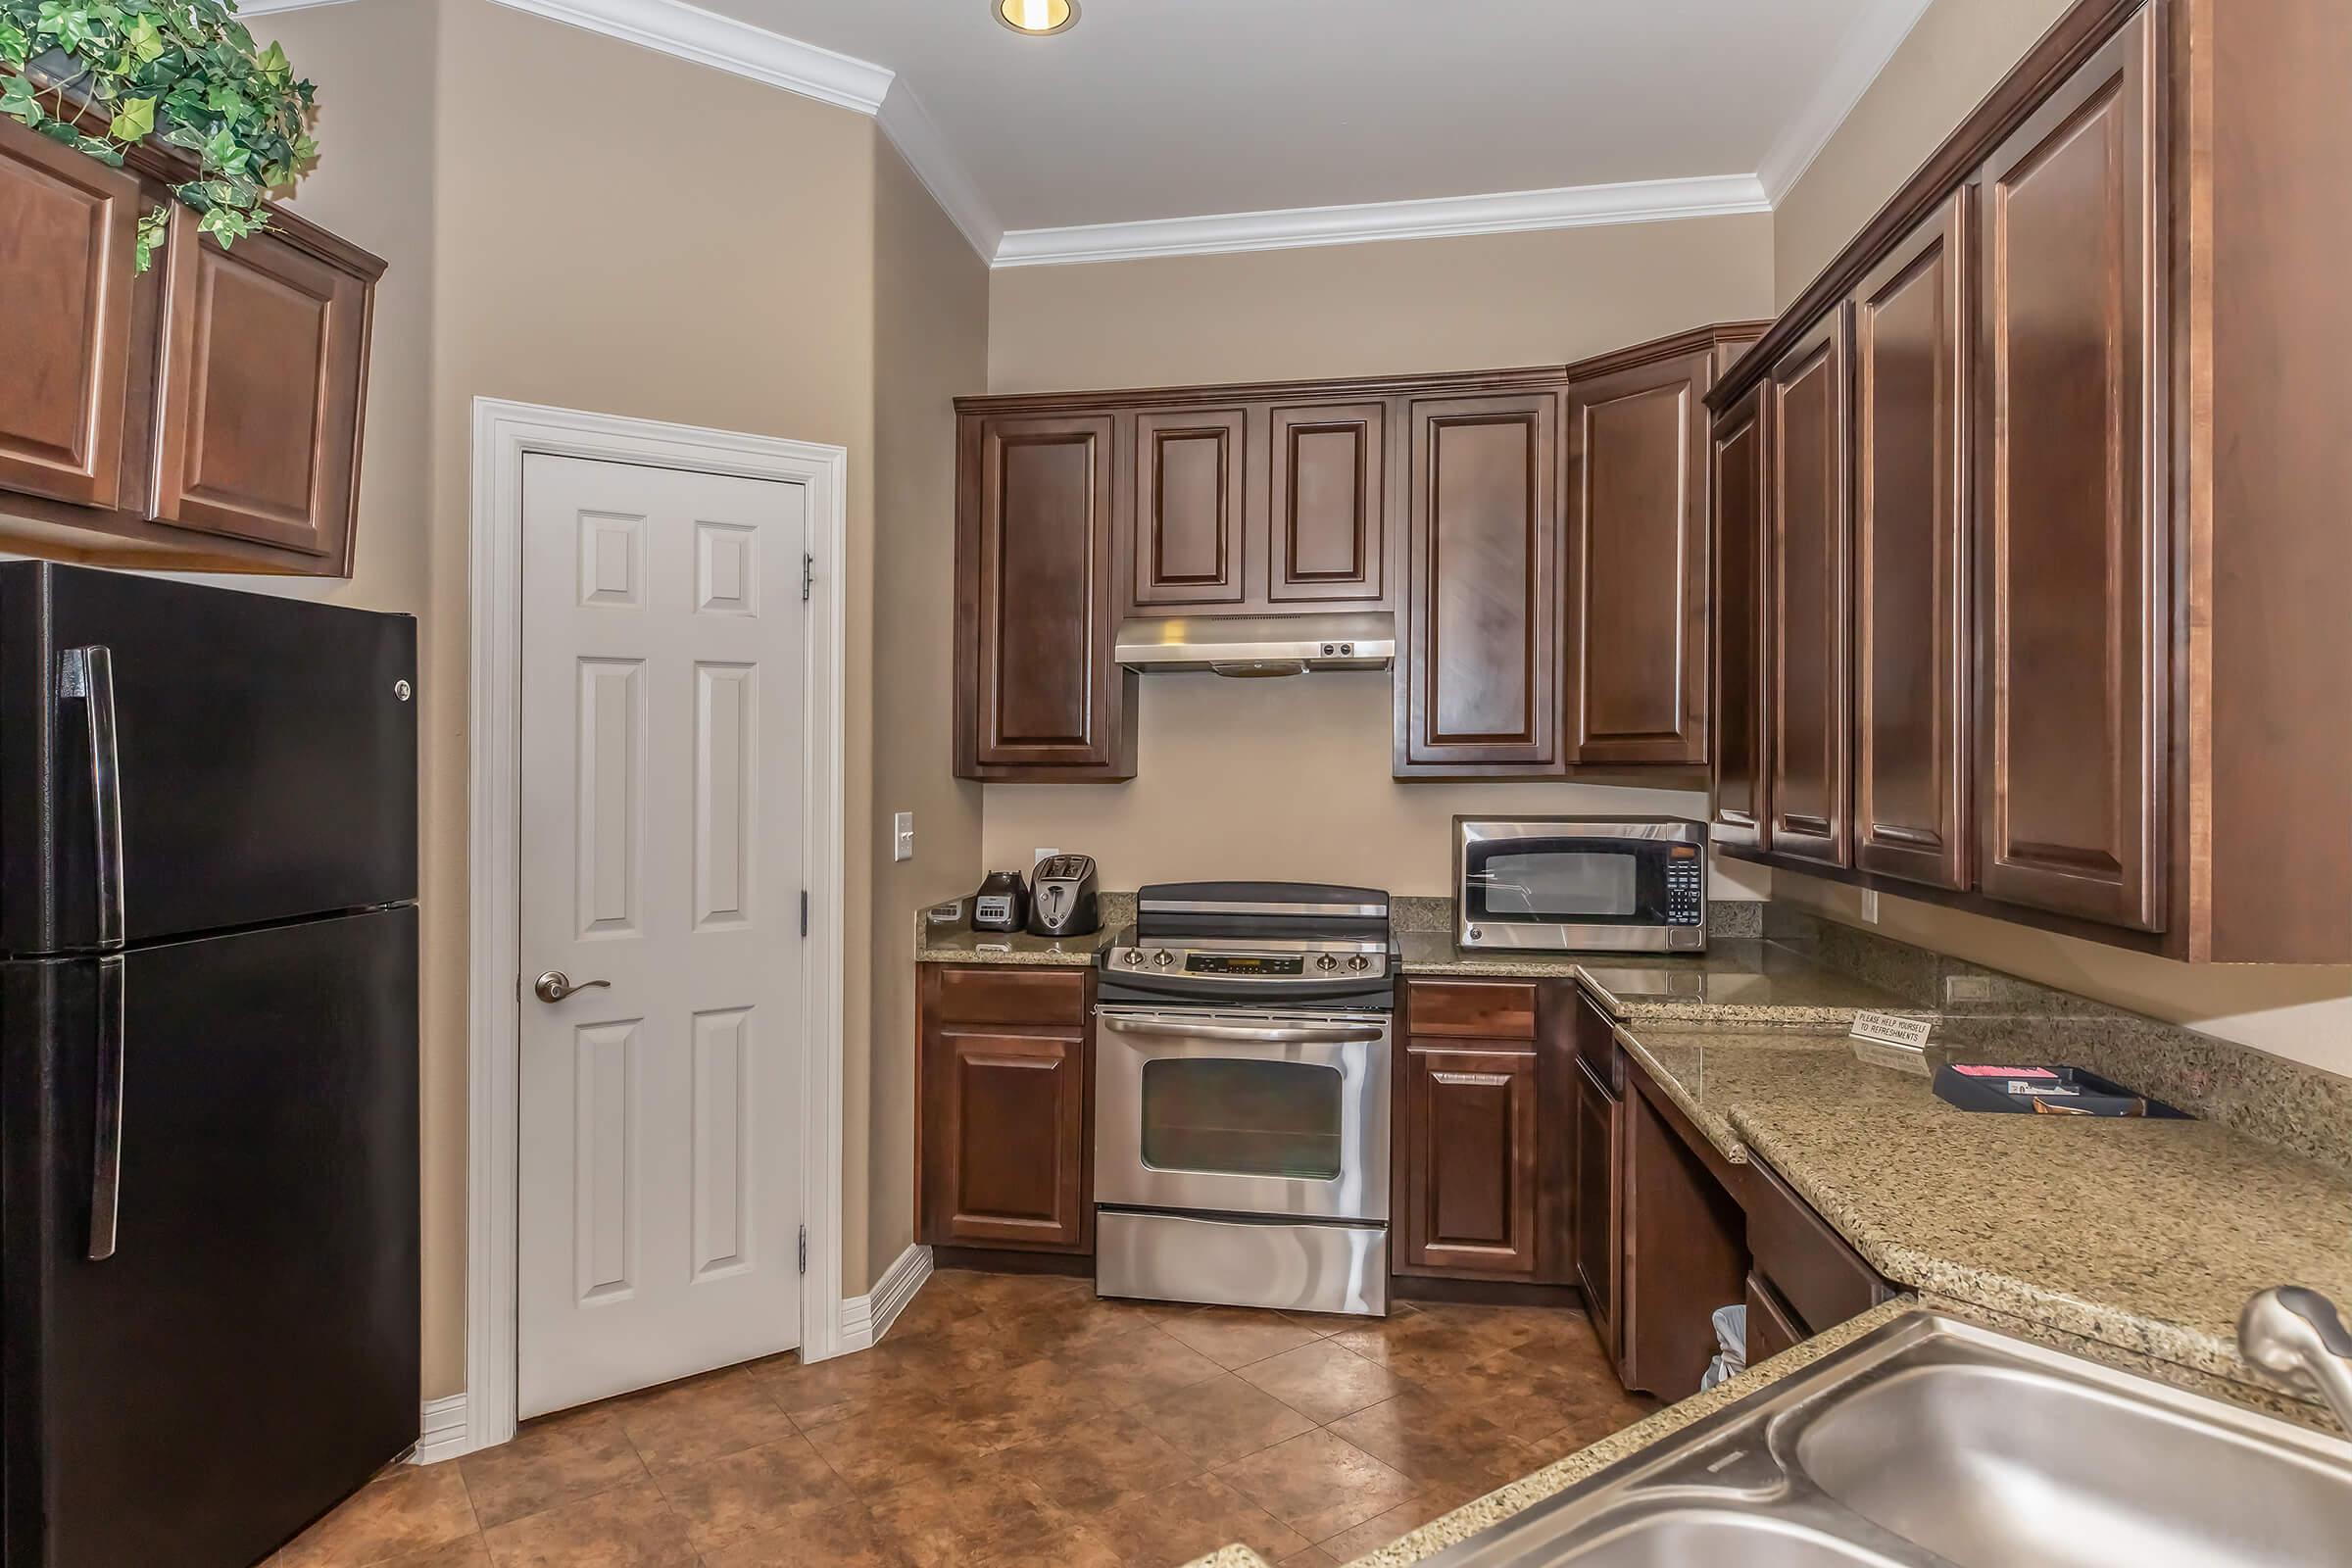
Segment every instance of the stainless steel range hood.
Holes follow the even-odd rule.
[[[1143,672],[1207,671],[1234,677],[1286,676],[1316,670],[1388,668],[1396,653],[1394,616],[1387,612],[1271,616],[1134,618],[1121,623],[1116,638],[1116,662]]]

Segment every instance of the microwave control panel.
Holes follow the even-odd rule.
[[[1665,870],[1667,924],[1700,926],[1704,920],[1704,881],[1703,858],[1698,849],[1692,846],[1677,846],[1671,850]]]

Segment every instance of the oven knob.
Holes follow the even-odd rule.
[[[1318,956],[1315,961],[1318,969],[1327,972],[1334,970],[1339,966],[1339,961],[1333,955],[1325,954]]]
[[[1141,950],[1128,949],[1123,956],[1123,962],[1130,967],[1139,966],[1145,961]]]
[[[1163,969],[1172,965],[1174,961],[1174,955],[1166,950],[1160,950],[1154,954],[1152,960],[1155,966]]]
[[[1369,959],[1363,955],[1358,954],[1349,957],[1347,964],[1350,971],[1361,972],[1369,966]]]

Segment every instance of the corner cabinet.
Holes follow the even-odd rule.
[[[929,1246],[1083,1254],[1093,1247],[1091,1057],[1093,970],[922,965],[918,985],[917,1195],[919,1238]]]
[[[1716,418],[1711,438],[1713,626],[1712,666],[1713,718],[1709,734],[1709,782],[1713,837],[1717,843],[1760,850],[1769,845],[1768,726],[1766,602],[1769,573],[1768,409],[1764,387],[1757,385]]]
[[[1705,395],[1735,351],[1762,334],[1760,324],[1710,328],[1570,368],[1566,404],[1566,756],[1576,765],[1647,764],[1701,766],[1709,760],[1709,499],[1713,483]]]
[[[156,148],[135,148],[125,169],[112,170],[11,122],[0,121],[0,340],[9,344],[10,370],[0,387],[0,548],[110,565],[331,575],[350,571],[373,291],[384,264],[287,213],[272,212],[270,229],[225,250],[197,232],[195,213],[174,205],[166,242],[147,274],[132,271],[135,221],[180,174]]]
[[[959,418],[956,739],[958,776],[991,780],[1122,780],[1134,776],[1136,746],[1130,719],[1136,676],[1115,664],[1112,594],[1112,425],[1109,416],[966,416]]]
[[[1820,322],[1788,351],[1763,383],[1771,436],[1767,445],[1766,699],[1769,767],[1769,838],[1775,852],[1788,858],[1841,866],[1850,862],[1849,776],[1850,536],[1848,503],[1847,317],[1841,307]]]

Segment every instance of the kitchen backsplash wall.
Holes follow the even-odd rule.
[[[1122,785],[989,785],[984,792],[982,845],[989,867],[1028,869],[1035,849],[1049,847],[1095,856],[1105,887],[1132,888],[1154,881],[1235,878],[1319,881],[1379,886],[1395,894],[1442,897],[1451,894],[1451,818],[1456,814],[1659,814],[1704,819],[1704,791],[1558,783],[1397,783],[1392,776],[1391,676],[1381,672],[1333,672],[1274,680],[1232,680],[1204,674],[1148,676],[1140,682],[1140,751],[1136,780]],[[1718,859],[1712,891],[1717,898],[1757,898],[1769,891],[1769,872]]]

